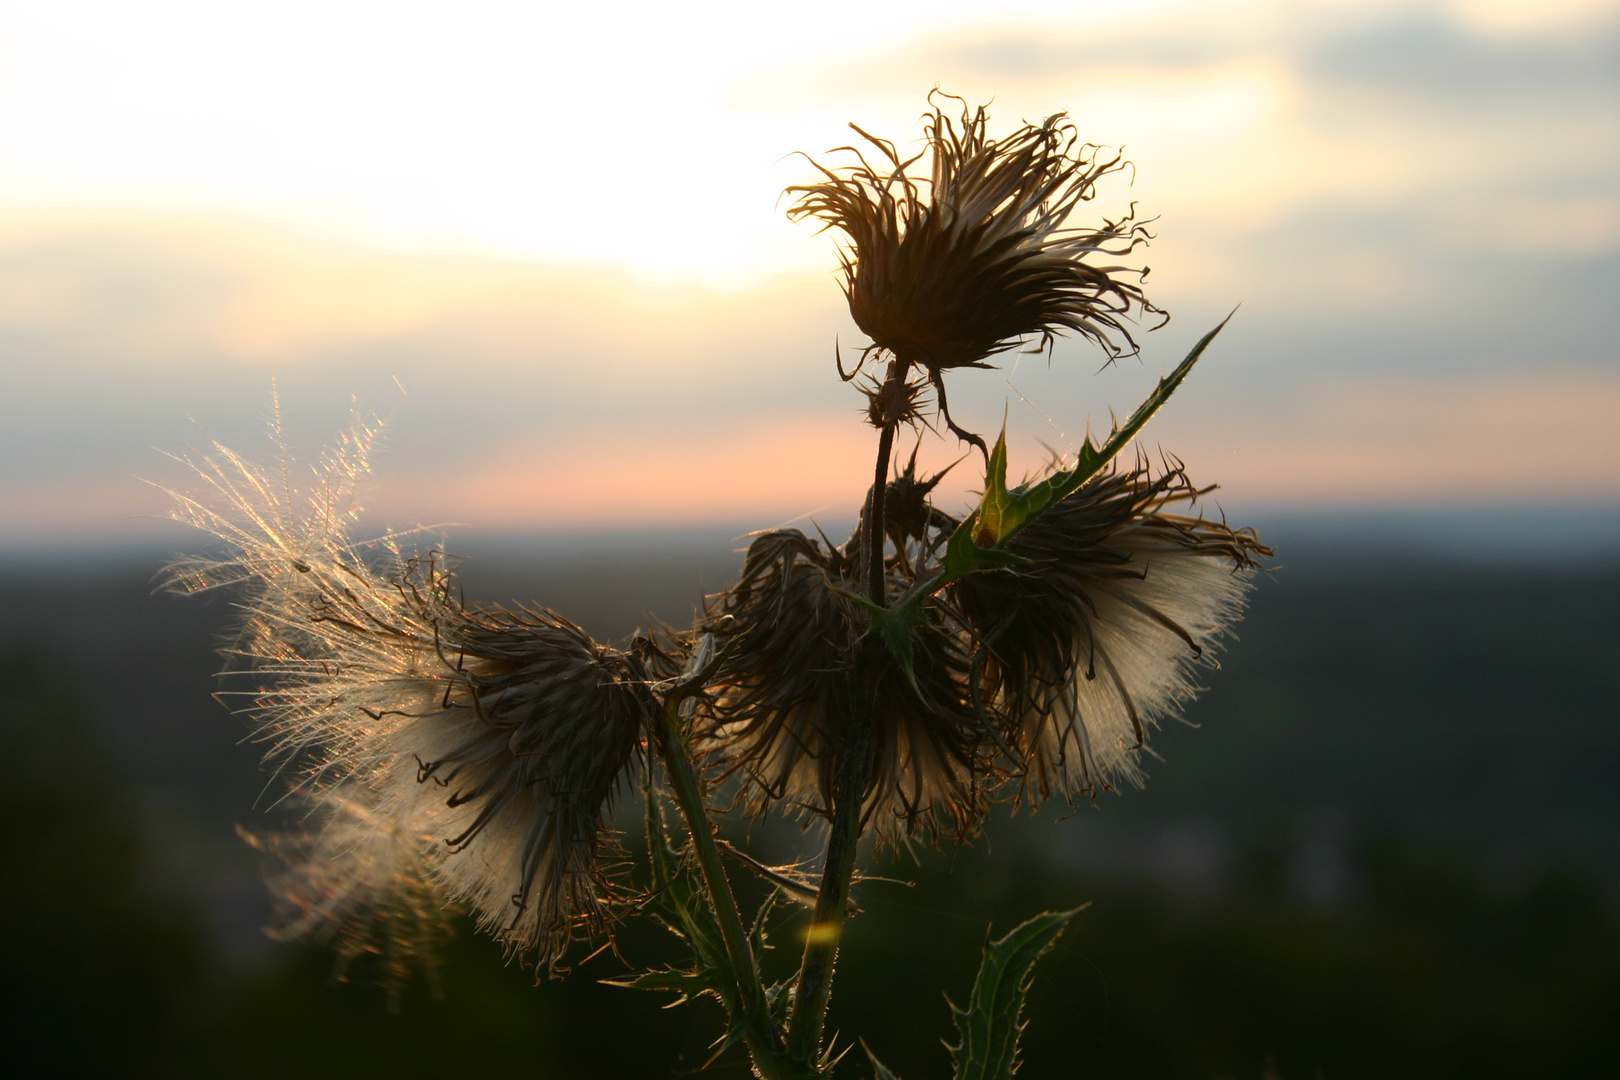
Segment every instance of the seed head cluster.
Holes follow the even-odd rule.
[[[712,706],[710,735],[720,757],[742,776],[756,810],[782,800],[824,815],[831,804],[840,756],[857,692],[874,701],[874,760],[862,815],[888,840],[918,831],[964,840],[975,832],[990,801],[1014,792],[1033,805],[1055,795],[1070,801],[1143,780],[1139,761],[1152,729],[1193,698],[1197,670],[1211,666],[1229,626],[1240,616],[1258,558],[1269,553],[1252,534],[1203,517],[1170,512],[1200,495],[1177,464],[1155,471],[1142,462],[1098,477],[1019,535],[1009,549],[1027,561],[1015,567],[976,573],[948,587],[926,606],[927,622],[914,636],[911,673],[890,664],[859,672],[857,646],[870,621],[865,607],[853,601],[858,533],[842,549],[789,529],[762,534],[750,546],[740,580],[709,611],[717,635],[737,639]],[[912,518],[910,535],[891,530],[886,565],[889,596],[906,594],[960,522],[924,502],[927,511]],[[898,506],[919,487],[909,468],[889,486]]]
[[[344,956],[376,955],[400,975],[448,935],[448,913],[467,910],[519,955],[554,964],[577,934],[604,926],[625,894],[614,873],[612,806],[680,716],[709,786],[733,785],[743,809],[833,818],[848,746],[867,754],[859,821],[882,840],[972,837],[995,802],[1077,801],[1143,778],[1140,761],[1156,726],[1179,714],[1240,613],[1264,548],[1253,533],[1195,513],[1199,490],[1176,461],[1112,463],[1008,536],[1000,562],[948,580],[938,572],[948,547],[973,530],[933,500],[940,477],[918,475],[915,452],[903,469],[883,472],[853,535],[843,544],[788,528],[754,536],[735,584],[709,598],[693,629],[606,646],[548,608],[472,606],[460,597],[457,560],[437,550],[403,555],[400,534],[361,544],[351,539],[378,425],[359,421],[341,445],[317,463],[302,487],[215,444],[189,458],[198,490],[179,496],[174,516],[223,541],[225,552],[174,562],[169,580],[183,592],[237,586],[241,625],[225,651],[245,685],[233,691],[304,812],[298,830],[255,840],[283,857],[281,933],[334,936]],[[845,232],[844,284],[852,316],[890,367],[868,387],[868,418],[883,431],[883,463],[897,427],[923,427],[918,400],[931,389],[945,412],[943,371],[977,365],[1022,341],[1075,332],[1114,356],[1136,349],[1129,321],[1158,311],[1140,291],[1140,272],[1105,262],[1131,254],[1147,235],[1133,215],[1092,228],[1068,228],[1067,218],[1122,161],[1080,141],[1061,114],[992,141],[983,108],[952,118],[935,105],[916,158],[862,132],[881,160],[822,170],[824,182],[794,189],[793,217],[813,217]],[[875,618],[918,596],[906,651],[873,647]],[[674,675],[702,667],[705,681],[679,709],[662,701]],[[926,156],[926,181],[910,174]]]
[[[709,611],[715,634],[733,645],[717,682],[703,731],[717,761],[743,779],[749,807],[758,813],[780,802],[828,816],[857,693],[870,699],[876,724],[872,774],[863,813],[888,838],[921,825],[932,832],[966,833],[983,808],[976,787],[986,773],[985,742],[965,693],[970,658],[958,637],[927,633],[910,676],[892,665],[864,663],[860,645],[868,619],[850,595],[856,590],[854,556],[862,547],[858,535],[843,550],[791,529],[760,534],[750,546],[739,581]]]

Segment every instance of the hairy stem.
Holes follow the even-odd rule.
[[[701,782],[694,767],[679,717],[680,704],[687,696],[678,689],[667,696],[664,705],[663,758],[677,804],[686,823],[709,894],[736,982],[735,1007],[743,1011],[748,1023],[745,1040],[759,1073],[768,1080],[800,1080],[810,1075],[784,1058],[781,1036],[775,1029],[741,915],[728,881],[706,809]]]
[[[861,806],[868,770],[871,715],[862,695],[858,692],[850,732],[845,744],[825,856],[823,874],[806,940],[788,1036],[788,1055],[796,1060],[810,1062],[816,1058],[829,999],[833,973],[846,912],[860,823]]]
[[[819,890],[807,936],[788,1034],[789,1057],[813,1065],[818,1055],[847,905],[861,823],[861,809],[869,775],[872,721],[870,698],[861,683],[871,675],[881,650],[870,637],[863,641],[854,673],[853,708],[847,738],[844,742]],[[886,603],[884,552],[886,537],[886,489],[897,420],[888,421],[881,430],[872,488],[869,493],[863,525],[860,568],[869,599],[880,607]],[[896,357],[887,371],[885,389],[898,390],[903,385],[910,365]]]
[[[869,600],[881,606],[885,603],[885,570],[883,557],[886,539],[886,496],[887,480],[896,424],[890,423],[882,429],[878,448],[874,482],[869,496],[866,528],[863,533],[863,555],[866,590]]]

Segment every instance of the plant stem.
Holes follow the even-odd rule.
[[[896,424],[885,425],[881,432],[876,463],[875,478],[868,502],[867,527],[864,532],[862,553],[864,557],[867,595],[873,603],[884,606],[886,597],[884,561],[883,557],[886,539],[886,497],[887,479]]]
[[[701,782],[694,767],[679,717],[680,703],[689,695],[680,692],[684,687],[669,693],[664,702],[663,758],[677,804],[687,825],[737,984],[735,1007],[742,1010],[748,1024],[745,1039],[756,1066],[767,1080],[798,1080],[808,1075],[783,1057],[781,1036],[775,1029],[741,915],[727,878],[706,809]]]
[[[862,694],[857,693],[850,731],[845,743],[821,882],[807,937],[788,1035],[788,1056],[809,1063],[817,1056],[847,904],[859,830],[862,798],[867,778],[871,714]]]
[[[847,905],[861,823],[861,809],[868,779],[872,725],[871,696],[862,684],[872,675],[881,650],[870,636],[863,640],[852,676],[850,728],[844,742],[819,890],[806,940],[789,1029],[788,1056],[813,1067],[817,1059]],[[860,567],[870,601],[882,607],[885,603],[886,488],[897,420],[882,427],[863,529]],[[903,385],[910,365],[896,356],[888,368],[885,390],[898,391]]]

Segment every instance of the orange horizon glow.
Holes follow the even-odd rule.
[[[1051,361],[1008,354],[1001,372],[960,376],[951,403],[988,435],[1009,408],[1015,473],[1133,407],[1155,374],[1238,303],[1242,311],[1140,445],[1184,460],[1192,477],[1241,507],[1565,501],[1609,505],[1620,498],[1620,360],[1604,290],[1620,253],[1620,134],[1579,67],[1620,16],[1613,0],[1523,5],[1486,0],[1422,3],[1018,3],[987,14],[967,0],[863,4],[863,38],[851,42],[845,23],[719,3],[634,21],[581,10],[545,18],[523,5],[479,4],[453,19],[406,5],[289,6],[272,16],[177,0],[142,9],[68,0],[17,8],[0,26],[0,328],[10,399],[0,409],[0,543],[120,534],[163,501],[131,476],[165,476],[156,453],[194,438],[188,415],[232,447],[259,447],[272,377],[289,390],[293,420],[374,395],[394,377],[410,389],[372,494],[375,516],[394,525],[452,520],[499,531],[853,518],[871,463],[859,397],[832,375],[832,349],[861,346],[837,288],[835,238],[785,221],[778,193],[813,174],[802,157],[850,142],[849,120],[910,145],[930,86],[992,102],[992,131],[1063,109],[1097,142],[1124,146],[1137,167],[1082,212],[1107,217],[1138,201],[1159,235],[1145,253],[1150,294],[1177,316],[1134,360],[1098,374],[1101,358],[1067,343]],[[963,506],[981,478],[969,459],[940,491]],[[926,436],[921,460],[942,468],[963,448]]]

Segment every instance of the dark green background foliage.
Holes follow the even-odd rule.
[[[1037,969],[1021,1076],[1034,1078],[1583,1077],[1620,1073],[1620,899],[1620,571],[1614,563],[1549,566],[1499,560],[1449,566],[1322,548],[1286,550],[1191,720],[1162,733],[1149,785],[1072,813],[996,819],[974,848],[869,862],[869,872],[913,882],[868,881],[856,889],[864,912],[850,924],[830,1022],[908,1080],[949,1075],[947,994],[965,1003],[987,930],[999,934],[1036,912],[1090,902]],[[234,824],[262,825],[266,778],[240,724],[209,699],[212,641],[230,612],[227,597],[187,601],[150,596],[144,570],[67,566],[0,577],[0,747],[5,887],[0,893],[0,1050],[14,1075],[664,1077],[697,1071],[721,1019],[711,1003],[663,1011],[663,997],[597,985],[624,967],[604,953],[564,980],[539,983],[462,925],[445,970],[442,1001],[413,985],[395,1015],[364,977],[338,984],[322,949],[271,945],[255,931],[269,914],[255,858],[233,838]],[[630,631],[644,605],[675,618],[726,574],[724,560],[613,555],[475,559],[468,590],[492,599],[542,598],[604,637]],[[735,838],[772,860],[812,850],[796,828],[737,825]],[[672,958],[666,935],[634,924],[618,948],[639,965]],[[792,968],[798,913],[782,910],[768,967]],[[727,1054],[705,1075],[746,1076],[741,1057]],[[844,1060],[848,1076],[870,1075],[859,1049]]]

